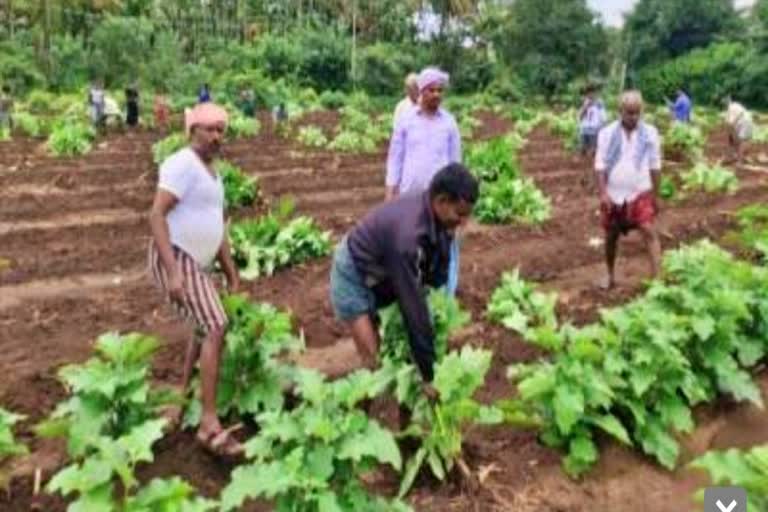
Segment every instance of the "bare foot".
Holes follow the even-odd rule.
[[[615,279],[609,276],[607,276],[597,281],[596,286],[600,289],[606,291],[614,289],[616,285]]]

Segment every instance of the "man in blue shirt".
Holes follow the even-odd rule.
[[[676,101],[672,105],[671,101],[669,104],[674,120],[678,122],[689,123],[691,120],[692,104],[691,100],[683,89],[678,89]]]

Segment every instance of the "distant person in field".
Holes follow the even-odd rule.
[[[7,128],[10,132],[13,128],[13,104],[14,104],[10,86],[5,84],[0,91],[0,130]]]
[[[244,89],[242,89],[237,104],[237,108],[241,111],[244,116],[251,118],[255,117],[256,109],[256,104],[254,95],[253,91]]]
[[[729,131],[729,155],[727,160],[731,162],[742,163],[745,155],[747,143],[752,139],[754,126],[751,113],[740,103],[729,97],[725,100],[727,108],[725,118]]]
[[[284,102],[281,102],[273,108],[272,113],[272,117],[274,125],[280,125],[285,122],[288,118],[288,113]]]
[[[674,103],[668,102],[674,122],[690,123],[691,121],[692,110],[693,106],[690,98],[683,89],[678,89],[676,99]]]
[[[212,98],[209,85],[208,83],[204,83],[201,87],[198,94],[198,103],[202,103],[211,102]]]
[[[92,84],[89,90],[88,99],[92,122],[97,127],[102,127],[105,120],[105,102],[106,94],[101,80],[95,80]]]
[[[418,75],[414,73],[410,73],[405,80],[405,97],[397,104],[393,117],[393,127],[395,127],[402,116],[407,112],[418,105],[419,96]]]
[[[394,129],[389,148],[386,173],[386,188],[385,197],[388,202],[402,195],[420,194],[427,190],[433,178],[440,169],[453,162],[461,162],[461,138],[458,125],[454,117],[441,106],[443,93],[449,82],[449,75],[439,69],[430,67],[422,71],[418,76],[419,104],[404,112]],[[458,287],[459,265],[459,245],[458,238],[454,237],[451,249],[450,268],[447,291],[454,295]]]
[[[167,97],[161,92],[157,92],[154,97],[153,108],[154,121],[155,127],[163,131],[168,131],[170,124],[170,109]]]
[[[135,83],[126,88],[125,92],[126,102],[126,125],[130,127],[137,127],[139,120],[139,98],[138,85]]]
[[[620,97],[620,119],[599,132],[595,164],[598,180],[603,228],[606,232],[605,251],[608,274],[605,282],[601,283],[606,289],[615,286],[615,264],[619,238],[634,229],[639,230],[647,248],[652,276],[659,275],[661,252],[660,242],[655,223],[658,207],[657,203],[661,166],[661,145],[657,128],[642,122],[643,100],[639,91],[627,91]]]
[[[605,123],[607,118],[604,104],[598,95],[598,88],[594,85],[590,85],[586,87],[584,99],[578,113],[580,140],[580,149],[582,157],[587,158],[593,158],[596,150],[598,133]]]
[[[378,309],[397,302],[404,318],[413,359],[422,376],[424,394],[433,399],[437,394],[431,384],[435,360],[434,332],[428,307],[425,287],[439,288],[447,283],[450,250],[457,228],[469,218],[478,197],[478,182],[462,164],[452,162],[434,175],[428,188],[420,193],[405,194],[373,209],[345,236],[336,248],[330,276],[330,295],[336,317],[350,326],[356,347],[367,368],[377,367],[380,340],[377,328]]]
[[[158,187],[150,215],[152,238],[149,253],[150,267],[157,283],[182,317],[192,321],[196,329],[196,337],[188,345],[183,369],[181,387],[183,393],[187,393],[194,366],[199,356],[202,385],[202,415],[196,438],[201,445],[216,455],[235,456],[242,453],[244,447],[231,436],[231,430],[223,429],[216,412],[216,399],[220,360],[227,324],[227,318],[210,271],[217,261],[226,277],[230,292],[236,292],[240,285],[239,273],[232,259],[225,229],[223,183],[212,164],[219,154],[228,118],[224,109],[210,102],[198,105],[188,112],[186,124],[190,145],[173,154],[160,166]],[[178,422],[182,411],[174,411],[172,421]]]

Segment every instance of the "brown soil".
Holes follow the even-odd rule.
[[[154,376],[160,382],[178,381],[187,329],[179,324],[143,272],[148,231],[145,216],[155,182],[150,147],[159,134],[145,132],[107,137],[90,156],[74,159],[56,159],[43,154],[38,140],[0,144],[0,260],[10,264],[0,268],[0,347],[0,404],[29,416],[21,437],[30,443],[34,456],[18,468],[9,498],[0,502],[0,510],[27,511],[35,499],[46,512],[64,511],[65,503],[57,497],[31,497],[31,474],[38,465],[48,478],[63,461],[62,446],[33,438],[30,425],[48,414],[65,393],[54,377],[60,365],[88,358],[94,337],[107,330],[138,330],[158,335],[166,341],[155,363]],[[502,272],[519,266],[523,275],[561,293],[560,313],[578,323],[594,320],[599,308],[622,303],[641,291],[647,268],[640,241],[632,235],[622,244],[620,288],[607,294],[593,287],[603,270],[601,241],[596,198],[579,183],[590,164],[564,152],[560,141],[538,128],[521,154],[522,167],[553,200],[554,217],[542,227],[470,225],[463,236],[460,300],[472,313],[476,323],[454,342],[481,345],[494,350],[494,364],[480,396],[486,401],[510,395],[511,390],[504,373],[509,364],[538,357],[540,352],[483,319],[484,307]],[[467,460],[472,468],[490,471],[482,492],[471,496],[452,484],[440,485],[424,477],[409,498],[415,510],[600,511],[693,511],[690,494],[703,480],[684,468],[670,474],[638,454],[606,442],[599,466],[580,482],[568,480],[559,468],[559,454],[541,446],[532,433],[505,427],[472,431],[467,440]],[[342,155],[306,149],[271,132],[267,121],[259,137],[230,144],[225,155],[259,178],[266,201],[271,203],[284,194],[295,197],[299,213],[311,215],[338,237],[383,196],[383,155]],[[252,297],[291,310],[310,347],[328,349],[348,334],[333,318],[328,298],[328,258],[280,272],[247,285]],[[742,188],[733,195],[694,196],[665,206],[661,218],[665,249],[706,236],[716,238],[729,230],[733,210],[768,197],[763,172],[741,169]],[[707,449],[768,441],[766,415],[746,406],[714,406],[698,411],[700,427],[685,443],[686,459]],[[156,449],[156,461],[143,469],[143,477],[181,475],[206,495],[215,496],[226,483],[231,467],[216,462],[199,450],[188,432],[166,438]],[[482,113],[483,126],[476,135],[485,138],[505,132],[510,123],[489,113]],[[309,121],[330,131],[337,116],[315,112]],[[713,157],[725,149],[724,134],[716,133],[707,150]],[[394,492],[394,479],[376,485],[383,492]],[[755,147],[750,154],[754,157],[766,149]],[[247,510],[269,510],[263,503]]]

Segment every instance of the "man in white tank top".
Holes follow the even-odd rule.
[[[239,274],[234,264],[225,231],[224,212],[224,190],[221,176],[216,173],[211,164],[219,152],[227,122],[227,111],[212,103],[202,103],[187,113],[187,131],[191,142],[189,146],[170,156],[160,167],[158,187],[150,217],[153,238],[150,249],[150,265],[155,279],[180,314],[194,322],[197,334],[203,339],[199,346],[194,340],[188,346],[182,378],[182,391],[187,392],[192,370],[199,356],[202,386],[202,416],[197,435],[198,442],[217,455],[236,456],[243,452],[243,446],[220,424],[216,411],[216,394],[220,360],[227,323],[227,318],[214,283],[208,272],[217,260],[227,278],[229,289],[233,292],[239,288]]]

